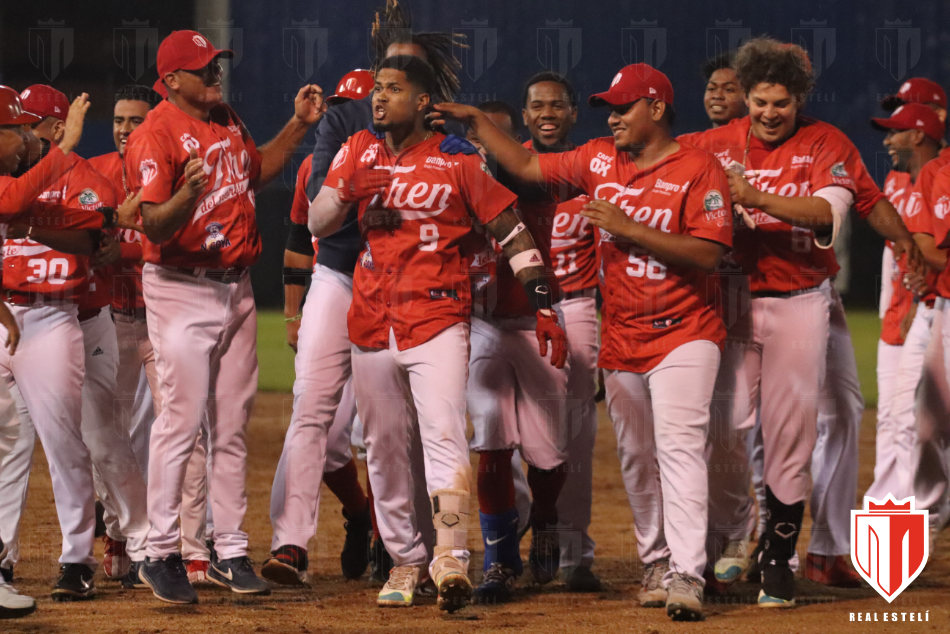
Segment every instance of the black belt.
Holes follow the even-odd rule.
[[[568,300],[580,298],[596,298],[596,287],[589,287],[582,289],[561,293],[561,300]]]
[[[223,283],[233,283],[241,280],[248,270],[247,267],[236,267],[224,269],[218,269],[199,267],[190,268],[184,267],[177,267],[165,266],[166,269],[179,273],[192,276],[198,278],[203,278]]]
[[[113,315],[119,314],[130,318],[142,321],[146,320],[146,310],[144,307],[138,308],[117,308],[113,306],[112,311]]]
[[[798,289],[786,292],[770,291],[760,291],[751,293],[752,299],[763,298],[789,298],[793,297],[818,291],[821,285],[819,285],[805,289]]]

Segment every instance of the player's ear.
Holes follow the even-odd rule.
[[[941,122],[942,123],[946,123],[947,114],[947,110],[943,108],[938,108],[934,111],[936,111],[938,118]]]
[[[176,73],[166,73],[163,79],[166,86],[170,89],[177,91],[180,89],[180,84],[177,77]]]
[[[417,107],[417,110],[424,111],[428,111],[431,101],[431,96],[427,93],[423,93],[419,95],[419,99]]]
[[[912,130],[913,134],[913,145],[918,146],[922,145],[926,142],[927,136],[923,131],[915,129],[916,130]]]
[[[65,120],[56,119],[52,129],[54,143],[59,143],[65,135]]]

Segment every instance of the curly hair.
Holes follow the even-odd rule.
[[[452,101],[460,86],[459,73],[461,64],[455,53],[456,48],[467,48],[464,34],[437,32],[413,33],[410,13],[402,7],[397,0],[387,0],[381,16],[379,10],[376,14],[371,33],[371,44],[373,55],[373,69],[376,70],[385,57],[389,47],[394,44],[414,44],[425,50],[426,60],[435,73],[436,89],[433,95],[433,102]]]
[[[710,59],[703,63],[701,71],[706,82],[708,82],[716,71],[724,69],[733,69],[735,64],[735,59],[736,55],[735,51],[726,51]]]
[[[747,93],[760,83],[784,85],[791,95],[801,98],[806,97],[814,88],[814,75],[811,63],[807,53],[802,47],[789,43],[783,43],[768,37],[758,37],[747,42],[740,47],[736,55],[736,71],[742,89]]]

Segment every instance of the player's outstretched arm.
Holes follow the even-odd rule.
[[[343,225],[350,204],[341,200],[338,188],[330,187],[324,184],[310,206],[308,214],[308,227],[312,235],[318,238],[325,237],[334,233]]]
[[[486,225],[486,229],[501,246],[515,275],[522,284],[537,316],[536,332],[541,356],[546,356],[549,340],[552,347],[550,364],[561,369],[567,360],[567,345],[566,336],[558,321],[557,315],[552,308],[552,299],[542,256],[535,243],[531,234],[512,209],[508,208]]]
[[[927,265],[937,271],[943,271],[946,267],[948,260],[948,255],[947,251],[938,247],[933,236],[925,233],[914,233],[913,238],[916,246],[919,250],[922,259]]]
[[[603,200],[590,200],[579,213],[590,219],[591,224],[613,235],[624,239],[648,251],[657,259],[667,264],[698,269],[711,273],[715,271],[725,253],[726,247],[719,243],[688,235],[668,233],[644,225],[628,217],[620,207]]]
[[[322,89],[318,85],[309,84],[299,90],[294,103],[295,112],[292,118],[272,140],[259,148],[261,159],[261,171],[257,187],[262,187],[279,175],[296,152],[310,126],[318,122],[327,109]]]
[[[530,183],[541,183],[545,182],[537,155],[533,155],[530,151],[497,127],[486,114],[474,107],[455,103],[441,103],[434,106],[436,114],[430,116],[430,122],[434,124],[443,124],[446,119],[457,120],[471,127],[487,153],[494,156],[500,166],[518,180]]]
[[[142,226],[145,234],[151,242],[158,244],[170,239],[191,216],[196,202],[208,184],[208,176],[203,169],[203,159],[199,158],[195,150],[191,148],[189,161],[185,166],[184,183],[170,199],[162,203],[141,203]]]
[[[915,241],[895,208],[885,197],[875,204],[866,220],[877,233],[894,244],[893,251],[896,260],[906,253],[909,268],[916,269],[920,267],[926,259],[921,253],[921,249]],[[946,263],[946,254],[943,254],[943,262]]]
[[[76,255],[91,255],[97,247],[98,239],[101,233],[94,230],[61,230],[44,228],[33,225],[11,225],[7,238],[16,239],[28,238],[34,241],[45,245],[58,252]]]
[[[758,209],[777,219],[792,225],[813,229],[830,228],[834,225],[834,216],[831,203],[826,199],[816,196],[783,196],[760,191],[750,184],[743,175],[726,169],[732,203],[747,208]]]

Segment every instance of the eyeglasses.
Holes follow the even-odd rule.
[[[207,65],[201,68],[193,70],[185,69],[178,69],[206,81],[221,76],[223,72],[223,69],[220,63],[216,59]]]
[[[641,97],[634,101],[629,103],[617,105],[612,105],[610,109],[612,113],[614,113],[621,117],[627,114],[632,107],[639,101],[646,98],[645,97]]]

